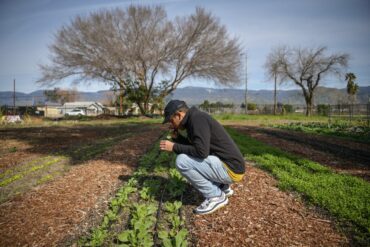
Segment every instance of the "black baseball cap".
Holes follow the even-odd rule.
[[[164,110],[164,116],[165,118],[162,124],[168,123],[170,119],[173,114],[179,109],[183,107],[187,107],[186,103],[184,101],[178,100],[171,100],[166,106]]]

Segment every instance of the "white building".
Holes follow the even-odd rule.
[[[101,103],[97,102],[90,101],[87,101],[83,102],[69,102],[65,103],[62,107],[59,108],[62,115],[66,115],[65,114],[70,112],[74,109],[83,109],[85,112],[87,116],[95,116],[103,114],[105,112],[105,108]]]

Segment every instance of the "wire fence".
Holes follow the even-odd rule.
[[[248,110],[240,106],[230,105],[226,107],[221,106],[211,107],[204,107],[200,105],[195,105],[201,110],[211,114],[238,114],[261,115],[271,115],[275,114],[280,115],[293,114],[300,115],[306,115],[306,107],[303,105],[296,105],[282,104],[278,105],[274,111],[274,104],[253,104],[252,107],[248,107]],[[312,110],[311,114],[315,116],[327,116],[329,121],[330,122],[338,120],[355,121],[366,121],[369,126],[370,124],[370,103],[366,104],[348,104],[326,105],[322,104],[315,106]],[[40,109],[41,106],[23,106],[15,107],[5,105],[0,108],[0,115],[22,115],[26,114],[31,115],[39,115]],[[119,115],[119,107],[106,107],[102,113],[108,115]],[[139,115],[140,111],[137,109],[133,109],[135,110],[130,112],[130,115]],[[48,107],[52,109],[52,106]],[[60,107],[56,107],[60,110]]]
[[[327,117],[328,116],[329,117],[329,121],[337,120],[337,119],[341,120],[356,121],[367,121],[368,126],[370,123],[370,103],[366,104],[348,104],[328,105]]]
[[[356,121],[366,121],[369,126],[370,122],[370,103],[366,104],[344,104],[330,105],[320,104],[312,108],[311,115],[318,116],[327,116],[329,121],[329,122],[337,120]],[[233,106],[225,107],[207,107],[197,106],[202,110],[210,114],[235,114],[264,115],[268,115],[275,114],[279,115],[292,114],[300,114],[305,115],[307,110],[306,106],[302,105],[296,105],[282,104],[277,106],[274,111],[274,105],[270,104],[263,104],[259,105],[254,105],[247,110],[246,113],[245,108]]]

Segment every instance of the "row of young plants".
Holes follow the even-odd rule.
[[[0,173],[0,187],[3,187],[26,176],[27,174],[43,169],[60,162],[69,160],[69,156],[72,160],[84,161],[93,158],[102,153],[103,153],[112,146],[117,143],[117,141],[130,136],[131,134],[128,133],[114,137],[105,138],[89,144],[84,145],[72,146],[69,150],[56,153],[56,155],[43,157],[24,162],[23,164],[16,166],[6,170],[2,173]],[[16,153],[16,147],[14,147],[15,151]]]
[[[81,238],[78,242],[78,246],[109,246],[113,245],[120,246],[175,246],[182,247],[187,246],[188,233],[185,227],[185,221],[181,212],[182,203],[181,200],[187,185],[181,175],[174,166],[175,155],[168,153],[159,151],[159,142],[156,142],[151,150],[139,160],[138,167],[131,177],[118,191],[115,196],[109,203],[109,209],[105,214],[100,225],[92,230],[90,235]]]
[[[353,239],[356,245],[366,245],[370,240],[370,184],[362,179],[348,175],[336,173],[330,169],[315,162],[282,151],[278,149],[264,144],[252,138],[240,133],[236,129],[226,128],[240,149],[243,155],[249,160],[253,161],[260,167],[273,174],[278,180],[280,189],[299,192],[307,202],[320,207],[328,211],[338,219],[339,225],[343,227]]]
[[[75,146],[70,147],[67,151],[64,152],[64,155],[66,155],[70,156],[72,160],[81,162],[84,161],[91,159],[103,153],[116,144],[121,140],[125,139],[131,136],[133,134],[127,133],[112,137],[108,137],[88,144]]]
[[[60,162],[68,160],[63,156],[46,156],[48,157],[39,158],[26,163],[20,166],[15,167],[7,170],[3,173],[0,174],[0,187],[4,187],[12,183],[25,177],[29,174],[46,168]]]
[[[309,123],[297,122],[280,125],[275,125],[273,126],[282,129],[299,131],[307,133],[321,134],[328,135],[350,139],[367,143],[370,143],[370,128],[366,122],[355,122],[341,121],[337,121],[333,123],[307,122]]]
[[[28,160],[13,166],[0,173],[0,187],[3,191],[0,195],[0,203],[8,200],[13,197],[13,196],[24,192],[35,186],[45,183],[52,180],[57,176],[59,176],[68,170],[72,164],[85,161],[93,158],[104,152],[119,141],[132,135],[131,133],[123,133],[114,137],[110,137],[98,140],[92,143],[81,145],[74,145],[65,150],[57,152],[53,155],[50,155]]]

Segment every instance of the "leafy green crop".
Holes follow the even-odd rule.
[[[179,196],[183,194],[186,188],[186,185],[185,180],[182,176],[177,170],[176,168],[171,168],[169,171],[169,179],[167,187],[168,193],[169,191],[170,196],[174,198]]]
[[[154,246],[153,238],[152,229],[154,225],[156,218],[153,216],[157,210],[156,206],[153,204],[134,204],[132,211],[132,218],[130,222],[131,229],[124,231],[118,235],[118,240],[122,243],[120,246],[145,247]]]
[[[78,241],[78,245],[81,246],[90,246],[94,247],[101,246],[108,235],[108,231],[105,229],[101,227],[99,227],[94,229],[89,240],[84,238]]]
[[[94,229],[90,237],[88,238],[83,238],[78,241],[78,246],[101,246],[104,242],[108,234],[108,230],[110,223],[117,220],[119,211],[122,207],[126,206],[130,194],[137,191],[137,188],[131,186],[137,184],[137,179],[131,178],[126,185],[120,188],[115,197],[111,200],[109,205],[109,209],[103,217],[103,221],[100,227]]]
[[[157,195],[161,185],[161,183],[159,180],[153,179],[148,179],[143,182],[143,187],[139,193],[142,199],[147,200],[154,200],[155,195]]]
[[[163,246],[166,247],[184,247],[188,246],[187,238],[188,232],[186,229],[180,229],[174,237],[170,235],[171,234],[166,231],[161,231],[158,233],[159,237],[162,241]]]
[[[153,241],[159,241],[154,237],[158,236],[161,240],[161,244],[165,246],[177,246],[182,247],[187,246],[187,237],[188,233],[185,227],[185,222],[179,215],[179,211],[182,206],[181,201],[169,202],[164,202],[164,214],[161,214],[156,205],[160,204],[159,200],[179,197],[184,193],[186,186],[186,181],[174,166],[175,155],[167,152],[159,152],[159,142],[157,142],[151,150],[140,159],[138,167],[131,177],[124,186],[119,189],[115,197],[109,202],[109,209],[106,213],[99,228],[95,229],[90,238],[79,240],[79,246],[92,246],[98,243],[103,245],[134,246],[140,247],[153,246],[158,243]],[[130,220],[126,229],[118,233],[114,233],[117,225],[111,226],[113,222],[120,222],[121,217],[128,217]],[[166,222],[167,229],[166,233],[158,231],[163,221]],[[122,208],[129,209],[128,216],[126,211],[120,214]],[[131,203],[130,198],[136,200],[141,203]],[[156,211],[159,219],[155,218]],[[135,196],[130,196],[131,193],[135,193]]]
[[[184,247],[188,245],[187,240],[188,231],[185,229],[183,227],[185,223],[180,217],[179,214],[179,209],[181,208],[182,204],[180,201],[176,201],[172,203],[170,202],[166,202],[164,206],[165,210],[167,213],[167,221],[170,225],[170,230],[162,230],[158,232],[158,236],[162,241],[163,246],[168,247],[173,247],[171,246],[180,247]]]

